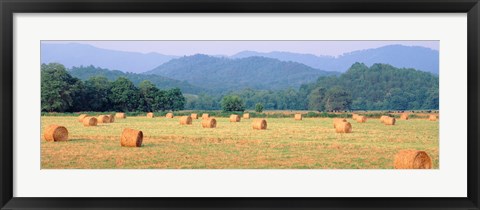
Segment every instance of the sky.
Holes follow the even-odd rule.
[[[349,52],[380,47],[390,45],[394,45],[398,44],[408,46],[419,46],[439,50],[439,41],[349,41],[267,41],[264,40],[260,41],[42,41],[42,43],[75,43],[88,44],[99,48],[132,52],[149,53],[154,52],[166,55],[173,55],[180,56],[197,54],[220,55],[230,56],[242,51],[270,52],[275,51],[289,52],[307,54],[313,54],[319,56],[325,55],[330,56],[338,56]]]

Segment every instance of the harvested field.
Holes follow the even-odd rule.
[[[149,119],[144,116],[132,117],[92,127],[85,127],[77,121],[78,116],[64,116],[60,117],[42,116],[42,132],[48,125],[55,124],[65,126],[69,133],[69,141],[47,142],[41,133],[41,169],[117,169],[276,169],[394,169],[394,157],[399,151],[413,149],[427,152],[431,158],[434,169],[438,169],[439,139],[439,121],[431,121],[420,119],[399,120],[392,126],[385,126],[378,118],[359,123],[347,119],[353,126],[352,133],[337,133],[333,127],[331,118],[305,118],[301,121],[296,121],[291,118],[266,118],[268,125],[266,130],[252,130],[252,123],[255,118],[243,119],[237,123],[230,123],[228,118],[216,117],[217,125],[215,129],[203,129],[200,120],[193,121],[191,126],[181,126],[178,121],[162,117]],[[119,142],[124,127],[143,131],[142,147],[122,147]]]

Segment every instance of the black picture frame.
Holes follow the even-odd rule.
[[[480,58],[479,47],[479,20],[480,6],[478,0],[338,0],[229,0],[93,0],[0,0],[1,22],[0,28],[1,50],[0,63],[1,67],[0,102],[0,117],[1,121],[0,134],[1,138],[0,151],[0,203],[1,209],[168,209],[479,209],[479,154],[480,150],[478,140],[480,130],[478,125],[479,113],[479,62]],[[468,185],[466,198],[325,198],[40,198],[13,197],[13,121],[13,112],[15,108],[13,102],[13,14],[18,13],[157,13],[200,13],[205,12],[220,13],[256,13],[260,12],[271,13],[287,12],[292,13],[438,13],[467,13],[468,23],[468,155]]]

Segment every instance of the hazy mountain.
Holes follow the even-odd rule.
[[[350,52],[337,57],[327,56],[318,56],[310,54],[304,54],[285,52],[277,52],[263,53],[251,51],[244,51],[231,56],[233,58],[243,58],[255,56],[260,56],[277,59],[283,61],[292,61],[301,63],[316,68],[331,71],[345,72],[350,66],[356,62],[361,62],[371,66],[375,63],[383,63],[392,65],[401,68],[414,68],[419,70],[438,74],[439,68],[439,52],[428,48],[398,45],[390,45],[384,47]]]
[[[291,61],[301,63],[316,69],[320,69],[330,71],[345,72],[354,62],[360,62],[370,65],[377,63],[383,63],[402,68],[412,68],[433,73],[438,75],[439,63],[439,52],[428,48],[397,45],[391,45],[383,47],[363,50],[347,53],[337,57],[329,56],[318,56],[310,54],[305,54],[285,52],[277,52],[263,53],[252,51],[247,51],[239,52],[229,58],[244,58],[258,56],[277,59],[281,61]],[[85,66],[92,65],[110,69],[117,69],[124,72],[131,72],[138,73],[150,70],[179,56],[166,55],[155,53],[150,53],[146,54],[142,53],[120,51],[103,49],[85,44],[69,43],[71,44],[41,44],[41,63],[59,62],[63,64],[68,68],[81,65]],[[211,55],[218,58],[227,57],[222,55]]]
[[[110,70],[96,67],[92,66],[83,66],[79,67],[73,67],[68,70],[71,75],[78,78],[82,80],[88,80],[90,77],[99,76],[105,77],[109,80],[113,81],[120,77],[126,77],[136,85],[145,80],[148,80],[154,84],[161,89],[180,88],[184,94],[185,93],[197,94],[206,91],[202,88],[198,87],[192,85],[187,82],[170,79],[162,76],[156,75],[141,74],[131,73],[126,73],[116,70]]]
[[[68,68],[75,66],[87,66],[92,65],[109,69],[116,69],[125,72],[131,72],[138,73],[150,70],[176,57],[177,56],[164,55],[156,53],[150,53],[146,54],[142,53],[118,51],[98,48],[90,45],[73,43],[65,44],[47,44],[43,43],[41,46],[41,63],[47,63],[56,62],[64,65]]]
[[[181,80],[185,80],[194,85],[209,89],[224,90],[232,90],[242,88],[265,89],[281,89],[291,87],[298,87],[302,84],[315,81],[319,76],[336,75],[337,73],[319,70],[300,63],[280,61],[276,59],[261,57],[250,57],[238,59],[223,58],[198,54],[191,56],[186,56],[169,61],[146,73],[160,75],[171,78]]]

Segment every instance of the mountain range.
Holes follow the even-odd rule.
[[[337,57],[329,56],[318,56],[310,54],[302,54],[287,52],[275,52],[263,53],[252,51],[242,51],[230,57],[235,58],[244,58],[254,56],[259,56],[277,59],[283,61],[290,61],[302,63],[311,67],[328,71],[345,72],[350,66],[356,62],[364,63],[370,66],[376,63],[380,63],[389,64],[396,67],[403,68],[414,68],[418,70],[429,72],[436,74],[439,72],[439,52],[430,48],[396,45],[389,45],[383,47],[350,52]]]
[[[338,72],[330,72],[316,69],[300,63],[288,61],[280,61],[276,59],[255,56],[251,57],[234,59],[197,54],[192,56],[187,56],[172,60],[163,64],[152,70],[144,73],[147,74],[160,75],[165,77],[189,82],[193,85],[208,89],[227,90],[232,90],[241,88],[264,89],[274,90],[275,89],[283,89],[291,87],[297,88],[303,84],[315,81],[320,76],[338,75]]]
[[[251,51],[243,51],[231,56],[216,55],[211,57],[221,57],[235,59],[253,57],[263,57],[275,59],[282,61],[290,61],[300,63],[315,69],[320,69],[326,71],[345,72],[354,62],[360,62],[369,65],[376,63],[380,63],[389,64],[399,68],[414,68],[419,70],[438,74],[439,70],[439,51],[428,48],[398,45],[389,45],[384,47],[355,51],[343,54],[337,57],[329,56],[320,56],[309,54],[305,54],[286,52],[270,52],[266,53]],[[41,43],[41,62],[44,63],[56,62],[61,63],[68,68],[75,66],[87,66],[92,65],[109,69],[116,69],[125,72],[141,73],[157,69],[161,65],[167,62],[181,57],[156,53],[146,53],[128,52],[103,49],[85,44],[71,43],[65,44],[55,43]]]
[[[126,72],[141,73],[152,69],[172,59],[177,58],[177,56],[173,56],[154,53],[146,53],[148,54],[133,52],[128,52],[104,49],[85,44],[72,43],[62,44],[49,44],[41,43],[41,63],[50,63],[55,62],[63,64],[66,68],[71,68],[75,66],[89,66],[91,65],[103,68],[120,70]]]

